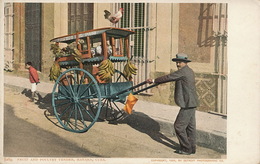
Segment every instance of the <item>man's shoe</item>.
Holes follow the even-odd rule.
[[[192,154],[181,150],[176,150],[175,153],[186,155],[189,155]]]

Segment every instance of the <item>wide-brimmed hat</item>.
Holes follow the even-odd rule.
[[[172,61],[175,62],[191,62],[191,60],[188,60],[188,55],[183,53],[178,53],[177,55],[176,53],[176,58],[173,58]]]

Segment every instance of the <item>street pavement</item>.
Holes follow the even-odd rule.
[[[63,156],[70,157],[98,157],[98,156],[83,149],[67,141],[48,131],[42,129],[31,123],[27,122],[27,121],[17,117],[14,113],[16,111],[10,105],[6,104],[4,106],[4,136],[4,156],[9,157],[65,157]]]
[[[28,160],[36,156],[38,160],[42,157],[63,159],[76,158],[72,160],[79,160],[82,158],[94,158],[107,160],[107,158],[122,158],[126,159],[129,158],[132,160],[138,158],[162,158],[166,160],[187,159],[210,159],[219,161],[226,158],[224,154],[215,151],[210,149],[198,146],[196,154],[190,155],[182,155],[174,153],[178,146],[178,142],[176,137],[165,134],[160,131],[160,126],[156,121],[151,118],[145,122],[137,115],[131,115],[117,124],[110,124],[107,122],[96,122],[90,130],[84,133],[74,133],[64,130],[58,123],[54,116],[48,114],[48,109],[50,106],[50,102],[46,101],[39,103],[28,102],[29,99],[25,92],[21,92],[13,88],[5,87],[5,106],[4,110],[5,115],[4,138],[4,155],[6,159],[14,160],[14,164],[20,158]]]

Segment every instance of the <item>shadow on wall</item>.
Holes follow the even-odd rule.
[[[212,23],[213,19],[212,12],[213,4],[202,4],[204,3],[200,4],[200,9],[199,18],[199,23],[198,32],[197,43],[199,46],[200,47],[210,47],[214,46],[214,39],[215,39],[212,34]]]

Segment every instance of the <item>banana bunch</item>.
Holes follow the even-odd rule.
[[[124,68],[123,73],[125,75],[128,80],[130,80],[132,77],[132,75],[136,75],[137,74],[137,70],[136,66],[132,63],[130,62],[132,61],[128,60]]]
[[[80,51],[79,51],[77,47],[77,43],[75,41],[71,43],[67,45],[68,46],[61,49],[58,44],[51,44],[51,47],[50,49],[53,53],[55,58],[56,57],[62,57],[68,55],[66,54],[70,54],[73,55],[76,61],[81,62],[82,62],[82,55]],[[80,43],[84,43],[84,40],[80,39],[79,42]]]
[[[69,50],[70,48],[71,55],[73,55],[75,60],[78,62],[81,62],[82,60],[82,55],[78,49],[77,47],[77,43],[75,41],[71,43],[68,45]]]
[[[50,81],[54,81],[52,80],[56,81],[60,74],[60,65],[56,62],[55,61],[50,70],[50,74],[49,75]]]
[[[114,76],[115,70],[113,64],[109,59],[105,59],[107,60],[103,60],[98,67],[99,69],[98,74],[101,80],[107,82],[111,81],[113,74]]]
[[[77,62],[81,62],[82,60],[82,55],[78,49],[76,48],[72,49],[74,50],[72,54],[74,57],[74,58]]]
[[[50,49],[53,53],[55,57],[61,57],[65,55],[65,51],[64,53],[63,49],[60,49],[59,45],[55,44],[51,44],[51,48]]]
[[[56,54],[60,52],[61,50],[57,44],[51,44],[51,46],[50,50],[52,50],[53,54]]]

